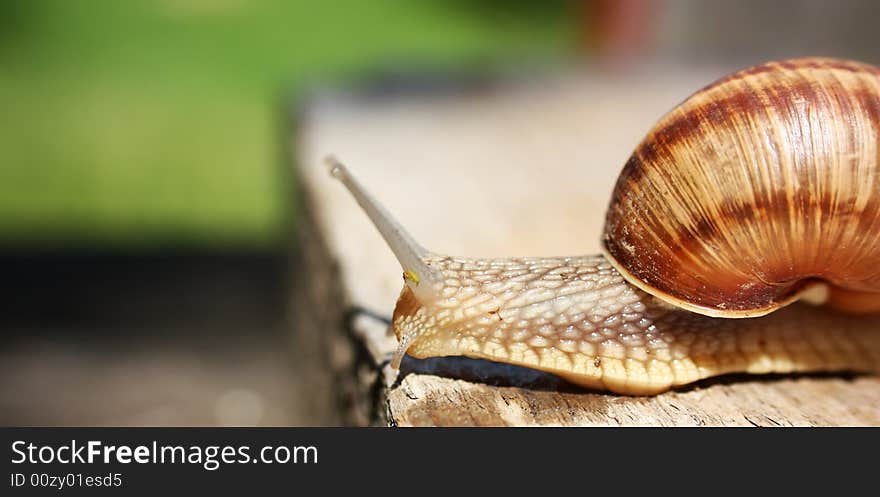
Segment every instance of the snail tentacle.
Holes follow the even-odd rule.
[[[341,181],[362,208],[379,232],[397,259],[404,271],[403,275],[406,285],[423,301],[429,301],[438,297],[437,290],[442,284],[442,275],[426,263],[425,258],[431,254],[417,242],[408,232],[379,202],[374,199],[341,162],[332,156],[328,156],[325,160],[332,176]]]

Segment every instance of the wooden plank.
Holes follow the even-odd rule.
[[[554,390],[530,387],[493,386],[438,376],[409,374],[388,393],[390,419],[398,426],[721,426],[843,426],[880,424],[880,389],[876,378],[806,377],[777,376],[771,379],[757,379],[740,375],[702,383],[697,387],[650,397],[628,397],[588,392],[564,385]]]
[[[725,67],[710,70],[620,75],[564,74],[536,79],[518,79],[438,94],[371,94],[328,92],[313,99],[300,117],[294,149],[306,198],[307,225],[314,227],[305,243],[321,254],[310,262],[334,271],[308,269],[325,280],[299,279],[301,288],[316,285],[333,289],[301,306],[300,313],[324,313],[325,319],[303,321],[295,335],[334,343],[310,349],[323,351],[304,374],[315,374],[323,368],[337,372],[317,390],[334,391],[333,382],[347,383],[344,405],[360,414],[343,416],[344,422],[400,425],[880,425],[880,382],[877,378],[828,376],[726,377],[654,397],[626,397],[577,389],[552,376],[520,368],[458,358],[405,360],[400,376],[386,365],[397,342],[388,334],[388,321],[402,284],[399,265],[357,205],[328,174],[321,158],[331,153],[344,160],[363,183],[428,247],[440,253],[488,257],[494,256],[582,254],[597,253],[605,206],[622,163],[653,122],[694,90],[726,72]]]

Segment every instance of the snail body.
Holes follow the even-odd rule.
[[[732,74],[700,90],[658,121],[626,163],[615,187],[607,213],[602,255],[546,258],[475,259],[437,255],[422,248],[361,186],[338,161],[332,164],[332,173],[343,181],[379,229],[403,267],[405,283],[391,322],[400,344],[391,364],[396,368],[405,353],[418,357],[461,355],[517,364],[551,372],[577,384],[629,394],[651,394],[711,376],[733,372],[874,371],[880,368],[880,317],[861,314],[880,312],[880,69],[856,62],[812,58],[767,63]],[[799,305],[781,308],[800,299],[825,307]]]

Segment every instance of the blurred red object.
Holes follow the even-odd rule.
[[[600,63],[614,65],[645,56],[650,50],[650,44],[657,27],[657,20],[663,6],[662,0],[584,0],[581,4],[581,15],[583,30],[583,48],[586,53],[597,57]]]

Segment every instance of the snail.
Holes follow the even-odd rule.
[[[553,373],[576,385],[631,395],[655,394],[708,377],[729,373],[776,373],[833,371],[876,372],[880,367],[880,115],[880,69],[860,62],[823,58],[804,58],[765,63],[727,75],[693,94],[657,122],[625,163],[610,198],[602,239],[602,255],[481,259],[441,255],[424,249],[362,186],[339,161],[328,157],[331,174],[342,181],[378,229],[403,268],[404,284],[391,321],[399,345],[390,365],[398,369],[402,357],[465,356],[515,364]]]

